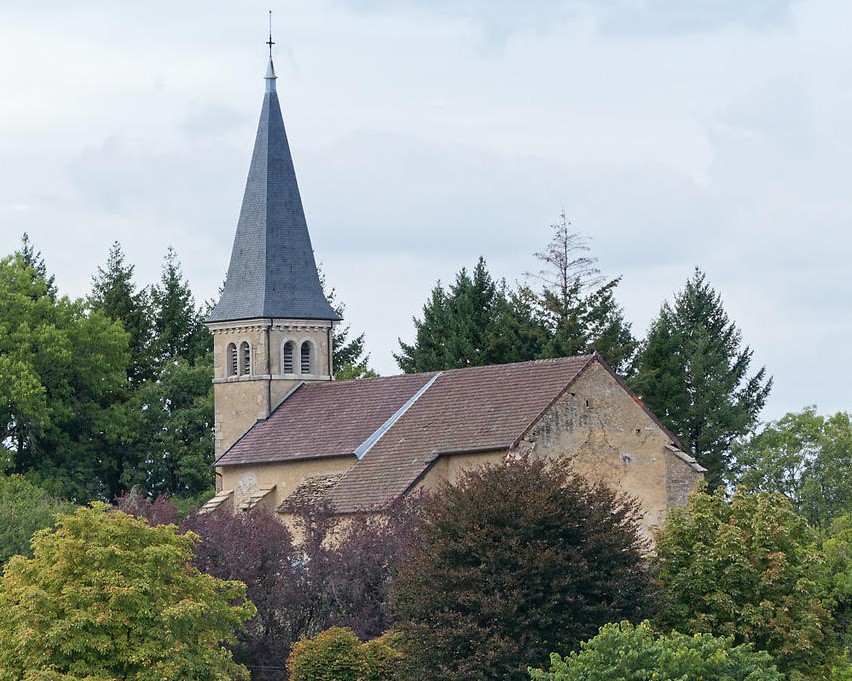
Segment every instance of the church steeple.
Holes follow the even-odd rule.
[[[275,84],[276,78],[271,52],[272,40],[270,35],[270,55],[266,75],[266,88],[250,167],[224,289],[220,300],[207,320],[213,322],[260,318],[290,318],[337,321],[341,318],[333,309],[322,292]]]
[[[340,318],[322,292],[276,89],[276,77],[271,50],[273,42],[270,34],[268,43],[270,50],[263,104],[226,280],[220,300],[206,321],[214,337],[214,394],[216,425],[216,453],[219,457],[259,419],[265,419],[291,391],[305,381],[328,381],[332,379],[332,329]]]

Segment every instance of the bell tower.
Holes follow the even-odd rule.
[[[219,301],[206,321],[214,340],[215,451],[217,459],[258,420],[266,418],[288,393],[305,381],[330,381],[332,376],[332,328],[341,318],[325,298],[318,274],[277,93],[270,32],[265,92],[256,138],[225,284]]]

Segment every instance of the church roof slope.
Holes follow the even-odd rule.
[[[598,356],[588,355],[575,357],[444,371],[413,405],[396,421],[366,455],[352,466],[329,494],[329,499],[337,511],[343,513],[384,508],[409,489],[420,477],[437,457],[443,454],[502,450],[515,447],[545,411]]]
[[[279,318],[325,320],[339,320],[340,316],[332,308],[322,291],[275,85],[275,73],[270,59],[266,80],[267,84],[241,210],[222,297],[206,321],[213,322],[260,318]]]
[[[435,374],[408,374],[389,377],[333,382],[313,382],[305,383],[288,396],[266,420],[260,421],[216,461],[215,465],[232,465],[275,462],[335,456],[351,455],[416,394]]]

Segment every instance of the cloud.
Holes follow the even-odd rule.
[[[788,24],[790,20],[791,0],[709,0],[694,1],[674,0],[531,0],[522,3],[515,0],[472,0],[462,3],[452,0],[337,0],[341,4],[360,12],[383,13],[406,11],[442,15],[471,23],[479,29],[489,45],[501,44],[513,34],[524,31],[549,33],[571,23],[593,26],[605,34],[644,36],[703,33],[731,26],[740,26],[754,30],[764,30]]]

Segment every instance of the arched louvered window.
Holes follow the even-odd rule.
[[[235,343],[230,343],[227,347],[227,363],[226,370],[228,376],[236,376],[238,373],[238,362],[237,349]]]
[[[308,341],[304,341],[301,346],[301,374],[311,374],[311,358],[312,352],[311,343]]]
[[[251,352],[249,343],[244,341],[240,346],[240,375],[249,375],[251,372]]]
[[[287,340],[283,346],[282,359],[282,373],[286,374],[290,374],[294,373],[294,358],[295,342]]]

